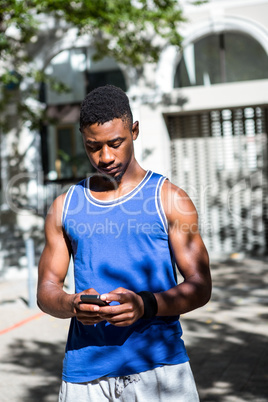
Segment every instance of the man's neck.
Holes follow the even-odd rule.
[[[141,182],[145,175],[146,171],[140,167],[137,162],[137,166],[131,171],[128,169],[121,178],[120,181],[115,179],[111,176],[98,174],[95,175],[90,178],[90,190],[95,198],[102,200],[106,200],[115,199],[120,197],[130,192]]]

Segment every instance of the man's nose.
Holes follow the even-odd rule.
[[[100,162],[104,164],[106,164],[110,163],[114,161],[114,156],[111,149],[106,145],[104,145],[101,150],[100,155]]]

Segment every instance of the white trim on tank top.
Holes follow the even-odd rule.
[[[84,188],[84,192],[86,197],[89,202],[96,206],[101,207],[109,207],[119,205],[129,200],[130,199],[140,191],[149,180],[151,177],[153,173],[152,171],[148,170],[145,175],[144,177],[138,185],[132,190],[128,193],[120,197],[110,200],[107,201],[99,200],[93,196],[89,188],[90,177],[86,180],[86,184]]]

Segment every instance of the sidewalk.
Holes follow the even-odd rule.
[[[242,402],[246,401],[263,402],[268,402],[268,327],[267,323],[268,313],[268,262],[253,260],[245,260],[243,261],[230,261],[224,264],[212,264],[213,290],[211,301],[202,308],[187,314],[181,318],[182,325],[184,329],[184,337],[200,395],[201,401],[222,402]]]
[[[268,402],[268,262],[246,259],[242,261],[232,261],[212,264],[213,292],[211,301],[204,307],[180,317],[184,331],[183,335],[202,402],[242,402],[246,401],[259,402]],[[0,395],[1,402],[56,402],[60,383],[61,368],[69,321],[57,319],[41,313],[38,308],[29,309],[26,302],[28,297],[27,286],[27,278],[24,276],[0,281]]]

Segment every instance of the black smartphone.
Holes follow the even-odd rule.
[[[82,303],[93,304],[95,304],[101,306],[107,306],[108,304],[108,303],[100,299],[100,295],[96,295],[84,294],[86,295],[81,295],[80,298]]]

